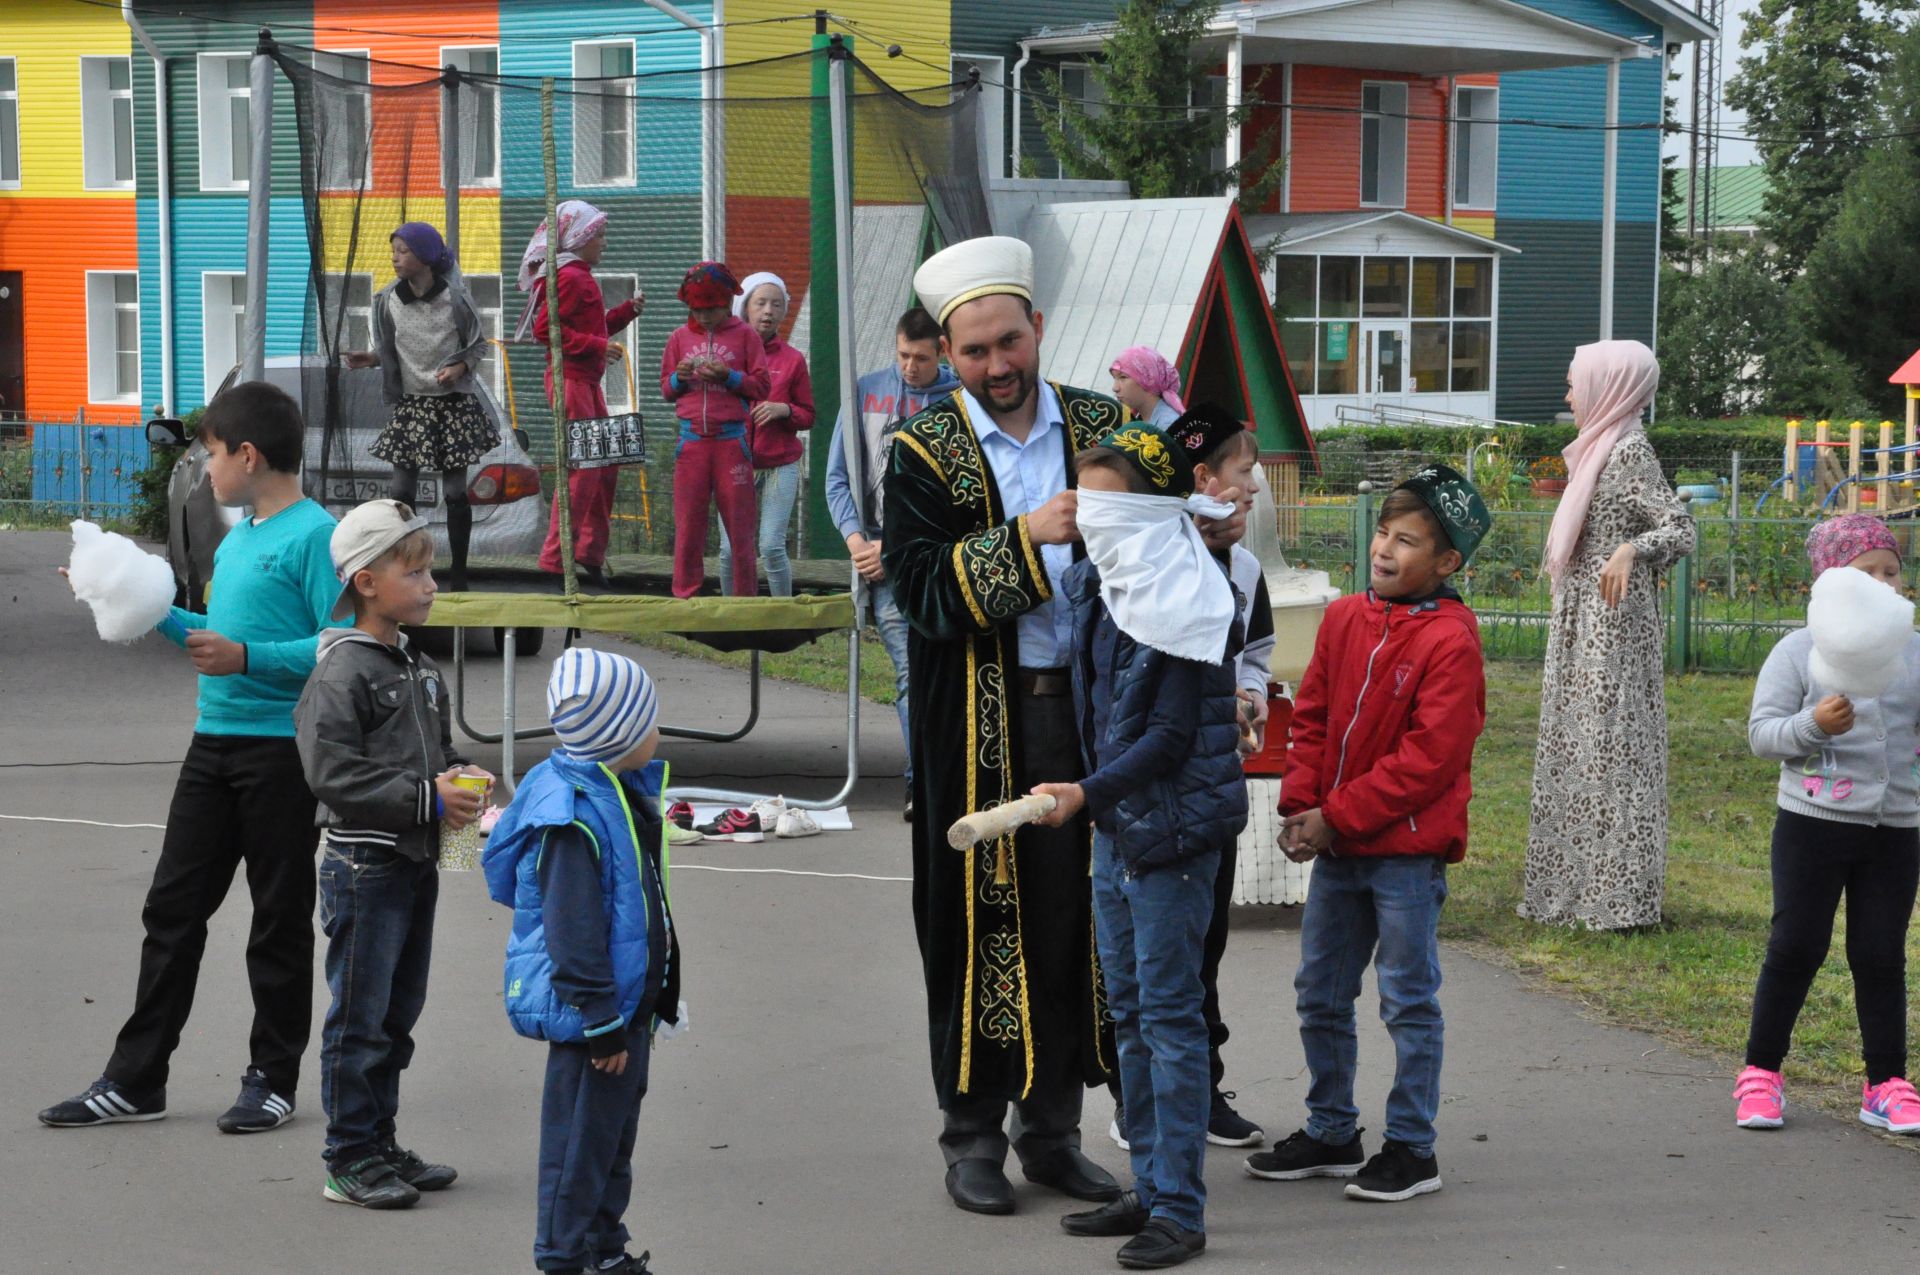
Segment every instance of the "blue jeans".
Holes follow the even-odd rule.
[[[652,1005],[641,1005],[627,1031],[628,1066],[618,1075],[592,1068],[588,1048],[579,1044],[550,1044],[541,1107],[539,1147],[538,1210],[534,1254],[538,1270],[587,1270],[622,1253],[631,1236],[623,1220],[632,1192],[632,1160],[637,1138],[637,1123],[649,1081]]]
[[[1209,1046],[1201,974],[1204,941],[1211,919],[1220,852],[1210,852],[1140,876],[1129,875],[1107,835],[1095,832],[1093,886],[1097,941],[1110,1013],[1114,1021],[1131,1163],[1141,1203],[1153,1214],[1190,1231],[1204,1231],[1205,1188],[1202,1178],[1210,1100]]]
[[[1380,1014],[1396,1049],[1395,1079],[1386,1106],[1386,1136],[1425,1156],[1433,1152],[1443,1048],[1443,1021],[1437,996],[1441,980],[1436,926],[1447,895],[1446,862],[1436,857],[1393,856],[1315,859],[1301,930],[1301,962],[1295,981],[1302,1047],[1311,1075],[1307,1132],[1324,1143],[1345,1144],[1356,1134],[1358,1114],[1353,1097],[1357,1052],[1355,1009],[1365,967],[1373,962],[1380,996]]]
[[[334,1168],[347,1167],[394,1138],[400,1076],[414,1053],[412,1030],[425,1004],[438,885],[437,866],[433,860],[416,861],[388,850],[363,846],[337,847],[329,843],[324,849],[319,874],[320,918],[328,943],[324,968],[332,999],[323,1026],[321,1054],[321,1101],[328,1118],[324,1159]]]
[[[909,695],[908,622],[898,607],[890,583],[869,585],[876,627],[895,671],[896,709],[907,757],[905,778],[908,785],[912,783],[912,752],[909,725]]]
[[[758,504],[758,556],[766,571],[772,597],[790,597],[793,593],[793,574],[787,547],[788,532],[799,491],[800,465],[797,461],[783,466],[755,471],[754,482]],[[723,520],[720,531],[720,581],[722,595],[731,595],[731,546]]]

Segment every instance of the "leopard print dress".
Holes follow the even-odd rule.
[[[1662,915],[1668,820],[1668,739],[1663,677],[1664,627],[1659,613],[1656,576],[1695,549],[1695,524],[1665,479],[1646,434],[1635,430],[1618,442],[1598,480],[1580,540],[1554,598],[1544,672],[1522,916],[1539,922],[1611,930],[1658,923]],[[1637,554],[1625,599],[1615,609],[1604,605],[1597,588],[1602,569],[1618,544],[1632,542]]]

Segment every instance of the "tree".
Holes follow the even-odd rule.
[[[1242,162],[1222,169],[1213,165],[1214,152],[1223,144],[1229,123],[1245,126],[1251,121],[1263,77],[1256,77],[1243,105],[1230,112],[1213,107],[1208,65],[1192,55],[1216,11],[1212,0],[1129,0],[1119,10],[1101,60],[1088,67],[1101,99],[1096,108],[1068,96],[1058,71],[1039,71],[1043,92],[1059,102],[1058,112],[1042,107],[1037,114],[1041,129],[1064,174],[1074,178],[1127,181],[1135,198],[1193,197],[1239,190],[1242,211],[1260,211],[1277,188],[1283,172],[1274,138],[1263,134],[1244,149]]]
[[[1874,89],[1888,62],[1890,45],[1902,28],[1901,16],[1920,8],[1920,0],[1886,0],[1874,6],[1859,0],[1762,0],[1746,21],[1738,72],[1726,86],[1726,102],[1746,115],[1767,173],[1768,185],[1761,226],[1776,248],[1778,268],[1789,275],[1800,267],[1834,213],[1842,189],[1875,132]]]
[[[1920,260],[1913,248],[1920,240],[1920,30],[1902,35],[1876,100],[1876,125],[1885,136],[1871,146],[1845,185],[1829,224],[1808,256],[1805,269],[1794,285],[1794,301],[1810,332],[1840,352],[1883,410],[1895,410],[1901,392],[1885,379],[1920,346]]]

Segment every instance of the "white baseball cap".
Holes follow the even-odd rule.
[[[377,499],[361,504],[347,513],[335,527],[330,540],[330,553],[336,576],[342,587],[330,617],[337,621],[353,615],[352,579],[356,572],[366,568],[412,533],[430,525],[425,517],[416,516],[411,507],[394,499]]]

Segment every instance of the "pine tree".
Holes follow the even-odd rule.
[[[1726,87],[1726,103],[1745,113],[1769,179],[1760,227],[1775,248],[1777,265],[1789,275],[1801,266],[1836,209],[1840,193],[1876,130],[1875,88],[1889,61],[1891,43],[1902,28],[1901,16],[1920,9],[1920,0],[1887,0],[1874,6],[1859,0],[1763,0],[1747,18],[1738,72]]]
[[[1248,125],[1264,79],[1257,76],[1247,87],[1245,104],[1231,112],[1212,108],[1208,64],[1195,58],[1194,45],[1205,36],[1216,7],[1212,0],[1130,0],[1119,9],[1102,58],[1088,68],[1102,99],[1095,109],[1067,95],[1058,71],[1039,71],[1043,92],[1058,102],[1058,111],[1043,103],[1037,110],[1038,121],[1063,174],[1073,178],[1127,181],[1135,198],[1193,197],[1239,190],[1243,211],[1259,211],[1278,187],[1282,172],[1275,137],[1249,138],[1240,163],[1221,169],[1213,165],[1213,152],[1223,144],[1229,123]]]

